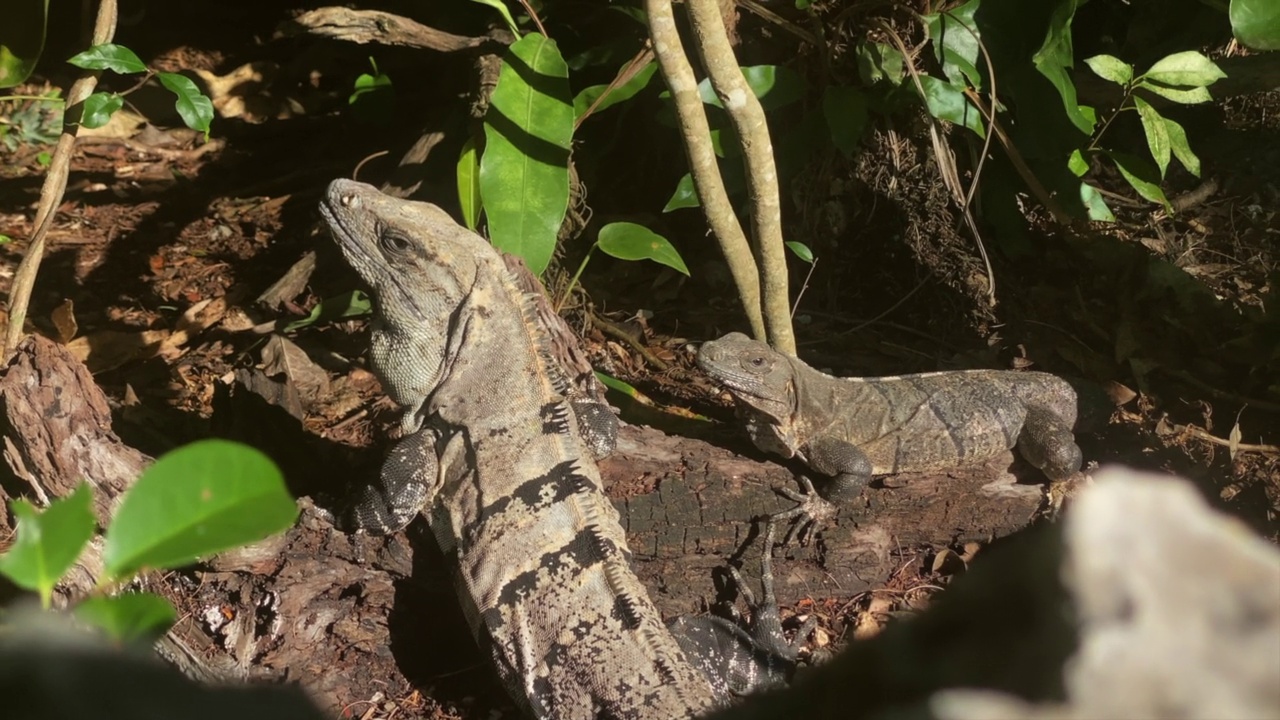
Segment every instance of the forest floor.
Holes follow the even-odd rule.
[[[1212,502],[1273,541],[1280,540],[1280,374],[1280,321],[1275,317],[1280,226],[1280,92],[1219,102],[1188,130],[1216,190],[1172,217],[1134,198],[1117,176],[1104,188],[1116,194],[1117,223],[1062,228],[1033,213],[1023,252],[995,252],[996,306],[983,302],[988,281],[972,239],[946,219],[949,199],[920,140],[876,130],[858,159],[815,159],[790,189],[788,225],[817,249],[820,263],[800,299],[796,316],[801,356],[839,375],[879,375],[964,367],[1035,368],[1094,381],[1115,401],[1100,427],[1080,435],[1087,458],[1190,477]],[[156,68],[224,73],[253,62],[274,67],[277,77],[243,100],[262,104],[237,119],[216,121],[212,139],[128,112],[79,143],[32,301],[30,329],[65,344],[88,365],[114,406],[116,430],[126,442],[153,456],[226,427],[214,397],[239,369],[258,367],[294,386],[304,431],[352,451],[337,475],[366,471],[397,417],[362,360],[368,332],[366,317],[284,326],[358,286],[318,222],[317,203],[328,181],[359,171],[361,179],[382,180],[418,132],[433,96],[403,82],[395,123],[377,128],[355,124],[343,111],[352,73],[365,70],[366,49],[270,38],[278,18],[269,12],[208,8],[197,38],[190,19],[153,8],[153,21],[172,32],[123,26],[118,37]],[[686,210],[671,236],[694,269],[689,279],[643,264],[594,258],[565,311],[596,366],[677,411],[659,414],[612,395],[627,419],[676,433],[694,415],[729,421],[728,404],[692,363],[696,343],[744,327],[723,268],[698,234],[697,210]],[[44,172],[38,156],[49,147],[33,141],[10,149],[0,170],[0,233],[15,240],[0,248],[0,291],[6,293],[29,236]],[[471,701],[457,695],[443,705],[426,703],[406,685],[388,688],[386,698],[410,716],[449,717]],[[629,185],[618,182],[588,197],[625,213]],[[828,633],[861,632],[853,610],[828,621]],[[813,597],[799,610],[847,608],[848,597]],[[558,291],[577,263],[566,259],[546,279]],[[1199,188],[1199,180],[1172,177],[1173,197]],[[216,102],[233,100],[238,91],[205,81]],[[903,586],[930,582],[939,568],[925,566]],[[426,189],[452,187],[446,175],[427,182]],[[313,273],[294,266],[314,251]],[[806,267],[796,267],[792,284],[804,284]],[[270,350],[282,333],[294,347]],[[49,69],[48,80],[62,84],[63,69]],[[158,100],[136,98],[144,112]],[[413,64],[400,54],[390,68]],[[200,605],[196,588],[185,604]],[[873,610],[870,595],[857,612]]]

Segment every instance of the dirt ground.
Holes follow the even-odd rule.
[[[146,124],[117,124],[80,142],[33,297],[28,329],[59,341],[85,362],[112,405],[114,427],[125,442],[151,455],[211,434],[236,436],[279,456],[302,450],[268,418],[282,407],[330,449],[301,486],[333,484],[374,467],[396,415],[364,364],[366,317],[281,328],[358,285],[320,226],[316,204],[329,179],[352,176],[381,183],[424,129],[443,127],[441,106],[460,105],[470,67],[461,59],[279,35],[276,27],[299,10],[295,2],[241,5],[148,4],[145,19],[121,27],[116,37],[154,67],[227,76],[253,62],[262,81],[227,88],[202,78],[224,113],[240,99],[244,114],[216,119],[211,141],[175,125],[162,95],[130,95]],[[1114,197],[1117,223],[1061,227],[1031,208],[1031,230],[1018,247],[990,237],[997,304],[985,301],[989,281],[972,237],[963,230],[918,128],[875,129],[853,162],[834,155],[813,160],[784,191],[785,225],[814,248],[819,260],[811,277],[797,262],[792,285],[805,285],[796,316],[802,357],[839,375],[878,375],[964,367],[1035,368],[1091,381],[1104,391],[1099,423],[1079,438],[1088,461],[1166,471],[1191,478],[1215,504],[1274,541],[1280,539],[1280,374],[1280,321],[1275,316],[1280,215],[1280,92],[1228,99],[1193,115],[1187,131],[1205,164],[1202,180],[1170,172],[1170,196],[1178,197],[1212,182],[1213,190],[1172,217],[1134,198],[1119,177],[1099,178]],[[593,259],[565,313],[598,368],[685,412],[729,421],[729,407],[692,363],[694,343],[745,328],[724,269],[692,209],[662,219],[657,213],[682,169],[654,157],[680,157],[678,145],[654,131],[611,149],[585,199],[596,220],[634,216],[660,223],[693,269],[687,279],[646,264]],[[362,552],[386,559],[387,584],[364,590],[360,617],[389,625],[392,646],[338,655],[344,666],[319,668],[348,684],[324,697],[378,717],[478,717],[510,710],[465,633],[439,560],[404,559],[433,551],[423,538],[339,540],[312,529],[289,537],[289,557],[308,556],[307,566],[276,578],[360,572]],[[905,565],[881,591],[791,598],[787,614],[821,613],[827,636],[842,641],[872,631],[887,613],[925,602],[913,589],[944,581],[950,571],[934,548]],[[48,146],[32,141],[0,154],[0,232],[14,240],[0,249],[5,294],[30,236]],[[166,592],[196,619],[213,603],[253,618],[260,588],[241,575],[205,570],[162,580]],[[396,113],[387,125],[361,125],[346,110],[349,87],[372,53],[396,82]],[[611,397],[631,422],[704,437],[756,458],[739,436]],[[255,369],[295,387],[296,396],[269,410],[220,394]],[[419,196],[451,206],[453,136],[429,162]],[[561,290],[592,236],[571,240],[546,281]],[[45,62],[27,93],[69,84],[71,67]],[[313,364],[299,370],[272,347],[281,333],[304,351]],[[54,23],[48,53],[73,47],[74,28]],[[314,252],[314,271],[268,291]],[[405,651],[406,635],[442,652]],[[219,630],[189,619],[191,633],[217,637]],[[279,671],[264,645],[252,663]],[[583,143],[632,127],[588,131]],[[369,656],[400,671],[388,679]],[[316,561],[327,552],[339,570]]]

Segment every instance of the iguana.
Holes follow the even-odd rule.
[[[968,370],[866,378],[835,378],[739,333],[701,344],[696,363],[730,392],[746,421],[748,434],[758,449],[788,458],[796,457],[818,474],[833,479],[825,489],[826,500],[838,502],[857,496],[874,475],[943,469],[968,461],[989,458],[1016,446],[1022,456],[1052,480],[1066,479],[1081,468],[1082,454],[1071,433],[1077,416],[1076,393],[1065,380],[1043,372]],[[808,494],[786,493],[802,505],[782,515],[801,515],[812,521],[827,519],[835,508],[814,493],[808,479],[802,479]]]
[[[421,511],[454,570],[458,593],[470,624],[512,696],[534,717],[573,720],[589,718],[690,718],[727,702],[733,694],[770,682],[787,671],[788,649],[773,628],[761,626],[758,642],[728,622],[697,618],[680,620],[677,634],[667,627],[628,564],[630,556],[616,510],[602,491],[598,470],[575,426],[575,409],[564,399],[564,378],[549,359],[529,297],[518,289],[493,247],[432,204],[393,199],[362,183],[333,180],[319,208],[346,259],[373,291],[375,312],[369,360],[389,396],[404,408],[401,439],[393,446],[378,481],[360,489],[340,524],[376,532],[399,530]]]

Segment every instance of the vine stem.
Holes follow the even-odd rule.
[[[64,116],[63,129],[50,160],[49,170],[42,187],[40,201],[33,224],[34,229],[26,252],[15,273],[8,300],[9,317],[1,353],[6,362],[22,337],[31,295],[45,249],[47,235],[66,190],[70,163],[79,129],[79,117],[72,119]],[[107,43],[113,38],[118,16],[117,0],[101,0],[92,33],[91,46]],[[66,108],[71,109],[85,100],[96,88],[99,72],[88,71],[73,83],[66,97]]]

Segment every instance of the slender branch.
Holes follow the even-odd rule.
[[[780,352],[793,356],[796,352],[789,304],[788,271],[785,260],[778,184],[772,144],[763,108],[744,78],[732,49],[718,0],[686,0],[686,6],[694,32],[698,39],[698,50],[713,87],[736,129],[742,150],[752,209],[752,225],[756,253],[761,269],[762,306],[770,344]]]
[[[51,158],[48,173],[42,187],[40,201],[33,224],[34,229],[26,252],[15,273],[9,296],[9,322],[0,354],[6,361],[22,337],[31,295],[45,249],[47,235],[66,190],[70,163],[79,129],[79,113],[73,116],[64,116],[63,129]],[[109,42],[114,35],[117,18],[117,0],[100,0],[90,45],[95,46]],[[92,71],[85,74],[74,82],[66,97],[66,108],[71,112],[93,92],[98,82],[98,72]]]
[[[769,340],[761,308],[760,278],[754,257],[728,198],[711,143],[710,129],[697,89],[697,83],[691,66],[684,52],[674,20],[671,0],[644,0],[651,38],[661,71],[671,92],[689,161],[690,170],[705,216],[721,248],[741,299],[753,336],[762,341]]]

